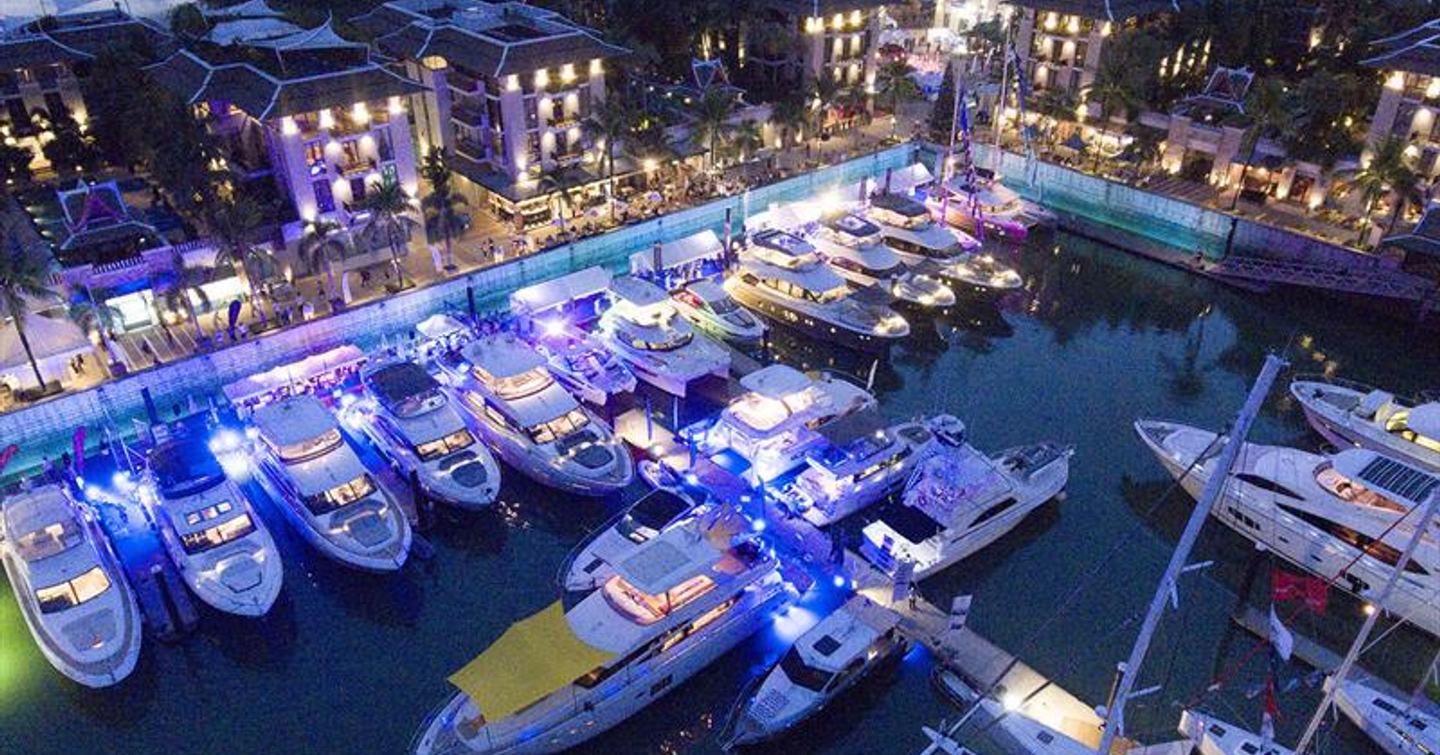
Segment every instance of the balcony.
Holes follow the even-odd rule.
[[[459,137],[456,143],[456,149],[459,153],[477,161],[483,161],[487,159],[485,147],[479,140],[466,137]]]
[[[467,93],[480,93],[482,89],[482,82],[478,78],[462,72],[455,68],[451,68],[447,70],[445,77],[446,83],[456,90]]]
[[[467,102],[462,99],[452,104],[451,113],[452,118],[465,125],[478,128],[482,126],[484,114],[480,106]]]

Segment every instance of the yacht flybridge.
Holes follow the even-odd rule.
[[[234,482],[228,479],[222,467],[203,441],[182,435],[160,442],[149,454],[149,473],[155,484],[156,497],[149,501],[163,544],[189,588],[206,603],[220,611],[245,616],[261,616],[270,610],[282,586],[283,572],[280,556],[269,531]]]
[[[884,243],[881,227],[856,214],[842,213],[821,218],[818,229],[809,239],[828,265],[843,278],[858,288],[877,287],[891,296],[899,303],[926,309],[942,309],[954,306],[956,294],[938,278],[912,269],[903,263],[901,257]]]
[[[141,617],[120,563],[98,523],[60,485],[48,485],[10,496],[0,506],[0,559],[26,625],[44,656],[55,668],[71,680],[88,687],[105,687],[119,682],[133,671],[141,646]]]
[[[1362,599],[1372,602],[1393,570],[1414,528],[1398,522],[1440,484],[1440,479],[1401,462],[1365,449],[1351,449],[1326,457],[1290,448],[1249,443],[1243,446],[1228,485],[1212,514],[1243,536],[1265,546],[1297,566],[1310,571]],[[1215,467],[1215,456],[1225,444],[1215,433],[1184,425],[1158,421],[1138,421],[1135,430],[1166,469],[1191,494],[1197,496]],[[1440,526],[1432,522],[1383,609],[1433,635],[1440,635]]]
[[[782,364],[774,364],[751,373],[738,381],[746,392],[731,402],[714,422],[686,429],[699,451],[707,455],[734,454],[748,466],[740,475],[752,484],[768,482],[804,463],[806,453],[825,443],[818,430],[828,423],[876,406],[875,398],[862,388],[830,374],[809,375]]]
[[[362,463],[329,410],[313,395],[300,395],[257,408],[251,418],[257,433],[256,451],[260,479],[284,515],[308,543],[328,557],[349,566],[376,572],[397,571],[407,560],[413,536],[410,524],[397,502]]]
[[[342,417],[360,429],[380,452],[407,478],[413,475],[427,495],[462,509],[481,509],[494,501],[499,489],[499,470],[494,458],[483,444],[479,443],[438,383],[427,370],[412,362],[393,362],[369,367],[361,374],[365,396],[342,410]]]
[[[930,211],[923,202],[901,193],[881,192],[869,197],[860,210],[863,217],[879,226],[884,242],[899,253],[912,257],[935,259],[948,259],[979,250],[983,245],[979,240],[961,230],[936,222]]]
[[[695,524],[670,528],[612,564],[614,574],[567,611],[559,602],[511,627],[485,651],[449,678],[460,691],[426,722],[413,750],[420,755],[463,752],[516,755],[557,752],[580,744],[613,727],[682,684],[764,624],[791,593],[770,553],[755,541],[734,538],[734,528],[718,523],[706,530]]]
[[[1311,425],[1326,439],[1340,447],[1359,446],[1404,459],[1433,471],[1440,471],[1440,402],[1421,402],[1398,397],[1391,393],[1360,384],[1314,376],[1294,380],[1290,387],[1291,396],[1299,403]]]
[[[769,229],[755,233],[746,252],[741,257],[738,271],[725,280],[725,290],[740,303],[775,321],[796,329],[807,335],[864,352],[886,352],[895,341],[908,335],[911,328],[906,320],[889,307],[890,293],[874,290],[852,291],[844,279],[821,260],[814,246],[800,237],[784,231]]]
[[[928,421],[887,422],[874,410],[854,414],[827,424],[818,430],[825,442],[806,454],[804,468],[776,491],[775,496],[784,506],[817,527],[827,526],[866,508],[903,485],[917,466],[940,445]],[[950,427],[963,426],[958,419],[942,414],[935,422]]]
[[[675,396],[685,397],[689,383],[709,375],[724,377],[729,371],[730,355],[722,346],[695,332],[689,321],[679,315],[672,300],[664,291],[650,282],[631,276],[622,276],[611,281],[609,292],[611,305],[600,318],[599,329],[602,341],[641,379]]]
[[[502,334],[479,338],[440,360],[460,404],[473,419],[480,435],[510,466],[543,484],[584,495],[603,495],[630,484],[635,468],[630,455],[606,424],[556,382],[548,368],[546,358],[514,335]]]
[[[904,494],[902,502],[882,508],[875,519],[864,526],[861,554],[883,571],[898,574],[906,561],[913,565],[913,578],[924,579],[971,555],[1013,529],[1033,511],[1062,492],[1068,480],[1070,448],[1049,442],[1011,449],[990,458],[977,450],[955,432],[942,434],[946,446],[921,463]]]
[[[581,543],[567,560],[561,571],[561,586],[568,591],[583,591],[597,588],[614,574],[611,564],[618,562],[624,554],[637,548],[670,528],[688,520],[697,514],[697,506],[688,495],[664,489],[656,489],[646,494],[610,522],[598,529],[597,533]]]
[[[752,744],[773,738],[819,712],[833,699],[852,687],[875,669],[904,651],[909,644],[898,632],[900,618],[897,613],[857,594],[801,636],[757,687],[740,701],[739,719],[726,724],[731,733],[725,746]]]

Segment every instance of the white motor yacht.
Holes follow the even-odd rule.
[[[812,337],[864,352],[883,353],[896,341],[910,334],[910,323],[888,306],[891,297],[887,292],[871,290],[853,291],[844,279],[821,260],[814,246],[798,236],[770,228],[754,234],[736,272],[725,280],[725,290],[739,303],[767,317]]]
[[[693,432],[687,429],[699,451],[707,455],[734,454],[749,467],[738,474],[752,484],[768,482],[804,463],[806,453],[825,442],[817,430],[825,424],[875,406],[876,399],[861,387],[829,374],[808,375],[783,364],[774,364],[741,377],[739,382],[746,392],[732,401],[713,423],[701,425]]]
[[[497,463],[485,446],[478,442],[438,382],[427,370],[412,362],[401,361],[369,366],[362,372],[363,397],[343,408],[340,413],[347,426],[358,428],[405,479],[414,478],[427,496],[462,509],[477,510],[492,504],[498,494],[500,475]]]
[[[686,284],[670,294],[676,310],[693,325],[711,336],[740,345],[753,345],[763,340],[767,329],[765,323],[735,302],[720,284],[708,279],[701,279]]]
[[[626,448],[601,419],[569,393],[554,378],[544,357],[527,343],[508,333],[479,338],[441,361],[460,404],[474,420],[482,439],[510,466],[542,484],[583,495],[604,495],[629,485],[634,475],[634,464]]]
[[[801,636],[753,691],[743,696],[738,719],[726,728],[732,729],[725,747],[758,743],[775,737],[822,710],[826,705],[888,660],[904,652],[909,645],[897,630],[900,618],[897,613],[862,596],[856,595]]]
[[[1291,396],[1299,403],[1311,425],[1329,441],[1340,447],[1357,446],[1371,449],[1416,464],[1433,471],[1440,471],[1440,402],[1422,402],[1398,397],[1391,393],[1360,384],[1317,376],[1309,376],[1295,380],[1290,387]]]
[[[1271,742],[1265,742],[1260,735],[1193,709],[1183,710],[1177,730],[1182,735],[1188,738],[1199,755],[1295,755],[1290,749]]]
[[[392,496],[362,463],[329,410],[313,395],[300,395],[256,409],[251,419],[258,433],[256,448],[260,480],[288,520],[315,549],[340,563],[372,572],[397,571],[407,560],[413,536],[408,518]]]
[[[673,395],[684,397],[689,383],[709,375],[724,377],[729,371],[730,355],[722,346],[695,332],[688,320],[680,316],[669,296],[653,283],[631,276],[622,276],[611,281],[609,293],[611,305],[601,316],[598,327],[603,342],[641,379]]]
[[[1379,691],[1363,681],[1353,678],[1345,681],[1335,693],[1335,701],[1341,711],[1388,755],[1434,755],[1440,752],[1440,718],[1403,700]],[[1327,683],[1333,683],[1333,676]]]
[[[118,683],[131,673],[137,661],[141,643],[141,616],[120,562],[96,520],[59,485],[48,485],[9,496],[0,507],[0,559],[24,620],[42,653],[60,673],[86,687],[105,687]]]
[[[1440,479],[1400,462],[1365,449],[1349,449],[1328,457],[1290,448],[1249,443],[1241,450],[1227,487],[1211,513],[1243,536],[1362,599],[1373,602],[1394,568],[1414,528],[1395,524],[1440,484]],[[1191,496],[1198,496],[1214,467],[1223,442],[1215,433],[1181,424],[1158,421],[1138,421],[1136,433]],[[1440,635],[1440,524],[1432,524],[1383,608],[1434,635]]]
[[[994,178],[982,177],[969,184],[961,174],[942,184],[937,194],[926,203],[938,214],[943,208],[946,214],[940,220],[977,235],[995,235],[1010,241],[1024,242],[1033,231],[1056,226],[1058,221],[1054,213],[1036,203],[1026,200]],[[949,202],[944,201],[945,194],[949,194]]]
[[[830,267],[857,288],[877,287],[891,296],[897,303],[924,309],[945,309],[956,303],[956,294],[938,278],[905,265],[900,256],[887,245],[880,226],[856,214],[842,213],[822,218],[809,240]]]
[[[865,217],[880,226],[885,242],[906,264],[945,283],[958,298],[978,302],[990,302],[1023,288],[1024,280],[1014,269],[1000,263],[991,255],[980,251],[980,243],[963,232],[934,221],[924,204],[905,196],[887,193],[875,196],[864,211]]]
[[[637,384],[636,377],[622,361],[602,344],[599,338],[572,325],[557,315],[540,321],[538,329],[526,336],[539,353],[546,357],[551,374],[569,391],[594,406],[604,406],[612,396],[633,392]]]
[[[903,562],[913,563],[913,577],[918,580],[931,576],[995,541],[1018,525],[1029,514],[1060,493],[1068,481],[1071,448],[1047,442],[1011,449],[989,458],[953,433],[947,433],[947,445],[921,463],[899,503],[886,506],[863,529],[862,555],[884,571],[897,574]]]
[[[767,622],[792,593],[779,574],[777,561],[757,541],[733,540],[730,528],[686,526],[670,528],[613,564],[615,574],[566,611],[559,602],[512,627],[479,656],[449,678],[460,691],[426,722],[413,750],[420,755],[460,752],[515,755],[559,752],[593,739],[678,687]]]
[[[279,594],[283,580],[283,567],[276,545],[262,520],[235,483],[228,479],[221,466],[204,441],[181,435],[159,443],[149,455],[149,474],[154,483],[155,499],[149,502],[165,548],[191,590],[203,601],[219,611],[246,616],[261,616],[268,612]]]
[[[806,466],[791,480],[781,485],[775,496],[786,508],[818,527],[824,527],[864,509],[902,486],[914,471],[940,444],[926,421],[907,421],[888,423],[874,410],[854,414],[827,424],[818,431],[827,442],[806,454]],[[948,415],[936,418],[946,424],[960,425],[959,420]]]
[[[597,588],[614,574],[611,564],[618,562],[626,552],[632,551],[670,528],[688,520],[697,514],[695,502],[686,494],[658,488],[646,494],[602,527],[578,546],[562,567],[562,586],[569,591],[583,591]]]

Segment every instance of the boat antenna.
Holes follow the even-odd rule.
[[[1370,611],[1343,660],[1325,687],[1324,697],[1312,716],[1294,751],[1299,755],[1304,754],[1332,705],[1335,696],[1363,650],[1384,606],[1426,532],[1440,505],[1440,486],[1433,486],[1428,496],[1421,521],[1414,529],[1400,558],[1391,570],[1383,587],[1373,604],[1375,610]],[[1421,507],[1416,507],[1407,512],[1406,517]]]
[[[1235,420],[1214,470],[1207,479],[1201,494],[1157,587],[1128,660],[1120,666],[1120,677],[1115,687],[1110,708],[1102,717],[1105,721],[1101,740],[1096,752],[1105,755],[1109,753],[1115,740],[1124,730],[1124,707],[1135,686],[1167,601],[1176,600],[1178,576],[1189,569],[1188,559],[1214,504],[1229,481],[1230,471],[1243,447],[1250,428],[1278,374],[1288,363],[1274,353],[1267,355],[1266,360]]]

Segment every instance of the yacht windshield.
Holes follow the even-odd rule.
[[[160,492],[163,497],[174,499],[197,494],[209,490],[224,480],[224,472],[205,444],[191,440],[167,443],[157,448],[151,455],[150,462]]]
[[[83,536],[77,522],[73,519],[67,519],[61,522],[56,522],[23,535],[16,541],[18,554],[27,562],[35,562],[62,553],[83,542]]]
[[[833,673],[813,668],[807,665],[801,657],[797,648],[793,647],[783,657],[780,665],[787,678],[796,685],[818,692],[822,690],[833,677]]]
[[[101,567],[95,566],[73,579],[53,585],[37,588],[35,592],[36,600],[43,614],[52,614],[64,611],[89,601],[103,594],[110,586],[110,579]]]
[[[333,427],[320,434],[293,444],[279,447],[274,449],[281,461],[287,464],[294,464],[319,457],[339,447],[343,441],[338,429]]]
[[[624,343],[638,350],[647,351],[672,351],[680,348],[690,343],[693,338],[693,332],[687,330],[683,331],[667,327],[644,328],[644,332],[634,332],[628,328],[622,327],[617,329],[616,335]]]
[[[553,378],[545,366],[539,366],[518,374],[497,379],[479,367],[474,368],[475,376],[498,397],[505,400],[514,400],[534,394],[550,386],[553,382]]]
[[[575,408],[565,414],[545,422],[532,426],[527,430],[535,444],[547,444],[560,440],[577,432],[589,425],[589,418],[581,408]]]
[[[435,460],[469,447],[474,444],[474,438],[468,429],[464,428],[432,441],[415,445],[415,451],[420,460],[426,462]]]
[[[369,474],[365,473],[347,482],[317,494],[306,496],[304,502],[307,507],[314,515],[318,516],[330,513],[343,507],[364,499],[374,493],[376,489],[374,481]]]
[[[194,555],[246,537],[255,531],[254,523],[248,513],[241,514],[205,529],[188,533],[181,536],[182,546],[187,554]]]

